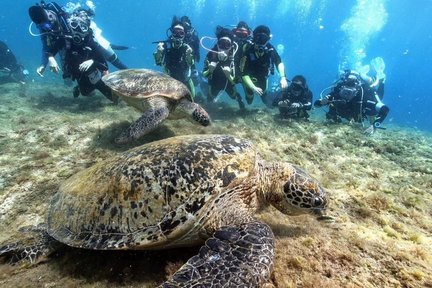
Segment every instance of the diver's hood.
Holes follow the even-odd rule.
[[[31,6],[29,9],[29,15],[31,19],[34,23],[38,25],[41,24],[48,22],[48,16],[45,10],[45,9],[40,6]]]

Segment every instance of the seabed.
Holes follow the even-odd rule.
[[[266,160],[282,160],[301,166],[321,182],[331,194],[331,202],[328,213],[336,219],[333,223],[319,222],[311,216],[288,217],[270,208],[258,216],[271,226],[277,238],[276,259],[272,282],[277,287],[432,287],[432,136],[421,131],[391,125],[371,137],[364,137],[361,127],[344,124],[325,124],[318,110],[308,122],[279,121],[276,110],[249,108],[249,112],[239,113],[237,108],[219,102],[207,108],[214,120],[210,127],[200,127],[184,120],[166,121],[149,135],[130,145],[115,145],[114,138],[140,115],[124,103],[114,106],[100,94],[89,97],[72,98],[71,88],[32,83],[27,85],[7,84],[0,87],[0,243],[10,242],[20,238],[18,228],[43,222],[47,204],[61,182],[70,176],[98,161],[138,145],[176,135],[191,134],[231,134],[253,140]],[[33,266],[25,263],[10,266],[4,258],[0,265],[0,287],[155,287],[177,270],[198,248],[158,251],[88,251],[66,247]]]

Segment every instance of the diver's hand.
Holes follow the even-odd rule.
[[[185,54],[186,56],[186,62],[190,65],[194,64],[193,63],[194,58],[193,53],[193,52],[192,48],[188,47],[186,50]]]
[[[370,136],[374,134],[376,129],[374,125],[373,124],[369,126],[364,132],[365,135]]]
[[[57,74],[60,72],[60,68],[58,64],[57,63],[57,62],[53,56],[50,56],[48,59],[48,65],[50,68],[51,72],[53,72]]]
[[[286,90],[288,86],[288,83],[285,77],[281,77],[280,81],[280,85],[282,90]]]
[[[288,107],[290,102],[288,101],[290,100],[282,100],[284,101],[279,101],[278,103],[278,107]]]
[[[324,99],[319,99],[314,102],[314,106],[317,107],[321,107],[326,105],[329,104],[329,100],[326,98],[322,98]]]
[[[79,65],[79,70],[82,72],[84,72],[88,70],[94,63],[95,62],[91,59],[89,60],[87,60],[83,62]]]
[[[217,62],[210,62],[208,65],[208,69],[210,73],[214,73],[213,72],[215,69],[217,65]]]
[[[231,68],[228,66],[224,66],[223,65],[222,70],[224,74],[227,78],[230,76],[231,72]]]
[[[291,104],[291,108],[299,108],[303,106],[301,103],[298,103],[296,102]]]
[[[159,52],[163,52],[164,50],[164,43],[163,42],[159,42],[157,46],[157,51]]]
[[[264,93],[263,89],[259,88],[261,87],[254,86],[253,89],[254,92],[260,96],[262,96]]]
[[[41,77],[44,77],[43,74],[45,70],[45,65],[43,65],[39,66],[36,70],[37,74]]]

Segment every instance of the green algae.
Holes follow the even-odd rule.
[[[273,110],[251,107],[245,113],[221,102],[206,107],[214,120],[211,126],[204,128],[183,120],[166,121],[154,131],[139,141],[124,146],[115,144],[113,139],[140,115],[124,103],[114,106],[100,94],[74,99],[69,88],[35,84],[24,86],[9,84],[0,86],[0,242],[19,238],[18,228],[43,222],[46,204],[64,179],[100,160],[135,146],[175,135],[211,133],[226,133],[248,138],[255,142],[264,158],[271,160],[286,161],[300,166],[314,175],[331,194],[329,214],[336,219],[335,223],[322,223],[308,216],[287,217],[272,209],[265,210],[260,217],[271,226],[277,237],[277,254],[272,282],[277,287],[425,287],[432,285],[432,234],[432,136],[420,131],[403,129],[393,125],[369,138],[363,135],[361,127],[348,125],[329,125],[313,114],[309,122],[280,121]],[[181,266],[197,250],[152,252],[108,251],[87,251],[65,248],[40,265],[11,267],[6,263],[0,264],[0,287],[154,287]]]

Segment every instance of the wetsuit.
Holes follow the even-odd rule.
[[[174,47],[171,41],[167,41],[162,44],[164,49],[161,56],[158,51],[154,53],[155,61],[156,65],[163,66],[166,73],[175,79],[183,83],[188,87],[194,97],[195,90],[190,75],[190,67],[194,62],[193,58],[191,59],[187,56],[188,52],[192,50],[190,46],[184,42],[178,47]]]
[[[0,42],[0,72],[2,72],[0,78],[0,83],[17,82],[24,82],[25,78],[24,67],[18,63],[16,58],[12,51],[8,48],[7,44],[1,41]]]
[[[108,65],[97,44],[93,39],[92,35],[88,35],[82,44],[77,45],[71,41],[70,45],[65,54],[65,75],[71,76],[73,80],[77,80],[79,91],[82,95],[87,96],[96,89],[100,91],[103,95],[112,101],[114,101],[111,90],[100,78],[108,71]],[[94,62],[91,67],[86,71],[80,71],[79,67],[84,61],[92,59]]]
[[[286,91],[278,91],[276,96],[273,101],[273,106],[279,107],[280,115],[283,118],[309,118],[307,111],[311,110],[312,104],[312,99],[313,95],[311,91],[307,88],[303,88],[300,93],[296,93],[292,85],[290,85]],[[294,107],[290,106],[294,103],[298,103],[299,107]],[[282,100],[284,105],[278,105]]]
[[[262,99],[265,104],[265,94],[267,90],[267,80],[270,73],[274,74],[274,66],[278,66],[281,62],[281,58],[273,46],[269,43],[267,43],[264,48],[263,55],[258,55],[254,45],[246,44],[243,48],[243,55],[240,61],[240,71],[243,76],[248,75],[251,79],[255,86],[261,88],[264,92]],[[247,102],[250,103],[253,101],[253,93],[255,92],[246,85],[243,85],[245,90],[246,98]]]
[[[231,49],[228,56],[224,61],[218,59],[218,53],[212,52],[210,51],[207,55],[204,64],[203,74],[208,80],[209,88],[208,101],[213,101],[215,97],[220,93],[218,92],[225,90],[232,99],[237,100],[241,108],[245,106],[244,105],[239,94],[235,88],[235,83],[234,56]],[[222,69],[224,67],[228,67],[231,69],[231,73],[229,77],[226,76]],[[211,62],[217,63],[215,68],[211,73],[208,66]],[[214,46],[212,50],[217,51],[217,46]]]
[[[365,117],[370,116],[376,117],[372,124],[379,126],[384,120],[389,112],[389,108],[385,104],[381,102],[380,98],[373,88],[363,82],[354,95],[350,96],[344,96],[343,89],[343,83],[339,83],[326,98],[330,101],[329,110],[327,114],[327,118],[335,121],[340,122],[339,116],[350,121],[361,122]],[[319,100],[315,102],[315,106],[320,106]]]

